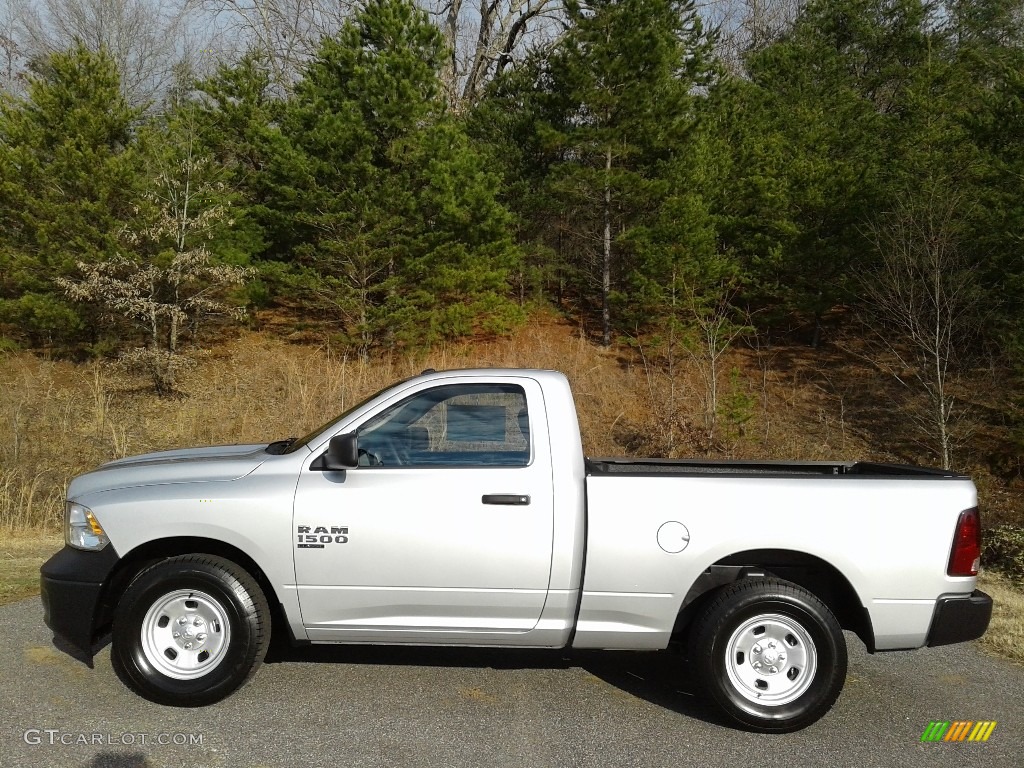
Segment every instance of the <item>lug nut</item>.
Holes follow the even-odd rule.
[[[759,654],[762,652],[762,648],[760,644],[754,644],[756,645],[752,648],[753,653]]]
[[[184,626],[187,622],[187,618],[183,616],[178,619],[178,624]]]
[[[206,633],[200,633],[196,635],[196,640],[200,642],[206,641],[205,640],[207,636]]]
[[[186,642],[184,645],[185,649],[191,649],[193,644],[190,642]]]
[[[778,672],[778,668],[776,666],[772,666],[769,670],[770,673],[774,674]]]
[[[202,619],[198,617],[196,617],[193,622],[193,625],[198,627],[202,625]]]
[[[759,670],[762,668],[762,664],[758,661],[753,662],[753,668]]]

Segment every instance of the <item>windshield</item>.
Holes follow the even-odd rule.
[[[351,414],[390,389],[404,383],[411,379],[404,379],[389,385],[363,399],[340,415],[335,417],[313,430],[292,442],[282,453],[287,454],[293,453],[320,434],[329,429],[332,425],[345,419]]]

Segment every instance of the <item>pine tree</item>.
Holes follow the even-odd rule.
[[[871,249],[861,232],[867,216],[882,204],[891,124],[899,118],[908,64],[921,59],[928,43],[919,31],[924,12],[916,1],[890,3],[873,0],[831,0],[808,4],[789,35],[751,57],[748,63],[752,87],[738,87],[747,144],[738,152],[755,153],[754,163],[736,163],[741,189],[753,189],[762,200],[762,192],[773,189],[776,196],[770,210],[742,203],[725,230],[727,239],[745,259],[755,277],[758,305],[778,320],[794,318],[813,329],[807,338],[814,347],[820,342],[822,319],[838,302],[849,297],[849,270]]]
[[[936,148],[938,156],[956,161],[947,174],[955,178],[965,197],[973,202],[967,235],[990,306],[995,312],[993,327],[1001,348],[1010,352],[1011,359],[1024,370],[1024,261],[1020,257],[1024,217],[1024,199],[1020,192],[1024,169],[1024,20],[1019,11],[1019,4],[1010,0],[991,0],[985,3],[954,2],[950,35],[955,45],[940,107],[945,117],[941,124],[950,139]]]
[[[212,76],[195,84],[197,98],[188,102],[187,107],[195,122],[200,141],[211,156],[211,161],[223,170],[222,182],[230,188],[235,198],[233,210],[236,262],[251,258],[287,259],[293,244],[289,241],[290,218],[282,216],[271,203],[277,198],[274,180],[266,171],[282,144],[279,126],[285,102],[273,94],[270,67],[258,55],[249,53],[232,66],[221,65]]]
[[[529,301],[542,303],[549,298],[561,306],[572,269],[565,244],[559,233],[565,217],[563,207],[552,195],[548,183],[552,168],[563,159],[556,140],[560,135],[551,126],[562,126],[568,113],[560,94],[540,85],[547,82],[546,50],[538,50],[517,66],[506,70],[489,85],[484,96],[466,116],[467,132],[486,157],[487,166],[500,174],[502,181],[499,191],[500,200],[513,216],[516,236],[524,251],[519,273],[514,278],[521,305]]]
[[[80,312],[66,304],[53,278],[74,274],[78,261],[93,263],[114,254],[119,230],[131,219],[139,179],[131,129],[139,114],[123,100],[117,68],[104,50],[94,54],[80,44],[40,61],[29,78],[25,99],[6,98],[0,105],[0,322],[8,324],[8,332],[30,342],[71,341],[88,330]]]
[[[509,215],[495,199],[500,180],[488,171],[461,129],[443,110],[437,71],[441,55],[440,35],[424,13],[405,0],[372,0],[333,38],[326,39],[297,86],[281,122],[282,143],[266,169],[279,215],[292,221],[293,252],[306,271],[307,297],[335,315],[346,336],[364,355],[375,345],[418,344],[481,330],[500,330],[516,318],[508,296],[508,271],[519,255],[509,236]]]
[[[557,146],[563,161],[553,166],[549,188],[552,196],[572,220],[571,231],[582,244],[579,251],[597,267],[588,274],[597,280],[603,344],[610,344],[614,326],[612,308],[623,287],[622,275],[629,272],[619,240],[657,201],[662,190],[659,184],[660,164],[686,150],[686,137],[694,119],[695,89],[708,85],[710,74],[708,41],[692,3],[673,0],[596,0],[585,7],[576,1],[566,5],[571,27],[561,45],[551,54],[544,82],[565,111],[558,121],[541,127],[548,143]]]

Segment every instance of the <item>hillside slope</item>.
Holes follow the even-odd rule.
[[[376,390],[425,368],[534,367],[565,371],[575,391],[586,451],[591,455],[705,456],[727,458],[872,460],[928,463],[933,461],[902,417],[899,387],[842,351],[780,346],[757,349],[740,346],[729,352],[717,367],[715,419],[710,418],[707,362],[698,355],[678,354],[670,377],[662,355],[655,364],[652,352],[636,346],[600,347],[559,318],[541,314],[511,337],[445,346],[418,356],[361,361],[325,345],[293,344],[267,334],[245,332],[201,353],[181,381],[178,396],[160,398],[111,364],[50,361],[26,354],[7,354],[0,369],[0,417],[11,431],[0,447],[0,520],[6,528],[55,527],[60,517],[63,488],[69,478],[111,458],[177,446],[268,441],[306,432]],[[973,473],[982,491],[986,522],[1024,521],[1020,477],[997,478],[966,450],[961,468]]]

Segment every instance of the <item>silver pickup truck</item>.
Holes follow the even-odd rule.
[[[272,630],[293,643],[352,643],[651,650],[678,646],[680,665],[734,723],[753,730],[780,732],[801,728],[828,712],[844,684],[847,662],[844,628],[856,634],[871,652],[940,645],[978,638],[988,628],[992,600],[975,589],[981,543],[976,488],[967,477],[937,470],[866,463],[727,462],[584,458],[570,385],[558,372],[534,370],[464,370],[426,373],[393,385],[305,437],[266,444],[167,451],[113,461],[72,481],[66,501],[66,547],[41,568],[45,623],[67,642],[89,656],[110,636],[112,664],[123,682],[144,697],[169,705],[202,706],[224,698],[251,677],[266,653]]]

